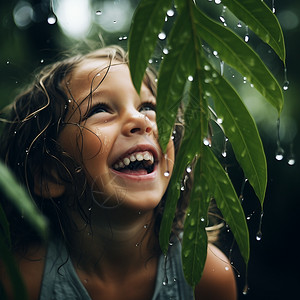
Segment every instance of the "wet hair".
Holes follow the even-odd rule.
[[[88,182],[83,170],[83,166],[80,162],[76,161],[59,145],[58,140],[60,133],[66,124],[70,124],[66,118],[71,102],[80,112],[80,106],[74,100],[68,86],[67,78],[71,76],[74,69],[81,63],[87,59],[108,59],[109,64],[105,72],[107,73],[111,65],[117,63],[128,64],[127,53],[116,45],[95,50],[87,54],[80,54],[65,58],[41,69],[30,86],[16,98],[14,102],[3,110],[2,115],[5,114],[5,124],[2,130],[0,156],[14,173],[21,184],[25,186],[36,205],[49,221],[51,231],[53,235],[66,239],[66,233],[70,228],[74,228],[75,224],[65,211],[70,207],[76,208],[86,225],[90,224],[90,214],[82,206],[82,199],[92,202],[91,189],[88,189]],[[32,229],[9,201],[2,197],[1,203],[5,209],[10,225],[14,250],[25,249],[33,243],[41,241]],[[185,210],[187,206],[186,197],[179,200],[177,212],[174,220],[173,231],[177,236],[182,231]],[[59,197],[49,197],[47,192],[51,183],[65,186],[67,192],[61,197],[68,197],[68,201],[64,201]],[[144,83],[156,97],[156,74],[153,69],[147,68],[144,79]],[[156,234],[158,234],[164,206],[165,196],[155,211],[154,225]],[[183,128],[181,124],[177,124],[175,130],[174,141],[176,153],[180,144]],[[101,83],[91,86],[90,100],[93,92]],[[77,127],[82,130],[79,124],[71,124]]]

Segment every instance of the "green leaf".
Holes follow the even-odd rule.
[[[192,41],[191,26],[185,9],[180,14],[170,34],[168,46],[169,52],[165,57],[161,65],[158,78],[157,97],[157,121],[159,133],[159,139],[163,152],[165,152],[177,114],[183,92],[188,76],[193,74],[195,69],[195,55]]]
[[[46,237],[47,233],[47,223],[46,219],[42,216],[27,193],[26,193],[25,189],[21,187],[14,177],[11,171],[0,161],[0,188],[5,194],[19,210],[23,215],[26,220],[28,220],[36,230],[42,237]]]
[[[286,54],[285,50],[285,46],[283,33],[277,18],[273,12],[269,8],[264,1],[258,0],[222,0],[222,3],[226,6],[235,14],[238,19],[242,21],[259,37],[266,43],[272,47],[282,61],[285,63]]]
[[[219,118],[223,121],[222,126],[233,148],[236,158],[243,170],[246,177],[254,189],[262,205],[264,200],[267,182],[267,165],[263,146],[255,122],[238,94],[226,79],[218,74],[209,63],[209,62],[203,59],[205,65],[203,73],[203,77],[206,78],[207,82],[205,89],[210,92],[215,104],[215,110]]]
[[[6,269],[8,275],[10,279],[12,286],[15,300],[24,300],[28,299],[28,297],[26,289],[20,274],[18,268],[10,251],[8,247],[6,242],[6,238],[4,238],[0,233],[0,254],[1,260],[3,263]]]
[[[181,187],[183,174],[188,165],[191,163],[194,157],[199,151],[200,131],[195,128],[195,129],[186,134],[182,144],[177,155],[182,158],[174,165],[173,173],[170,181],[169,186],[166,197],[166,202],[163,216],[160,228],[160,232],[159,236],[160,246],[163,252],[167,253],[172,225],[176,210],[177,204],[180,194],[180,189]]]
[[[130,31],[128,43],[129,60],[129,64],[132,80],[136,90],[139,92],[148,62],[154,51],[157,42],[157,38],[163,27],[167,10],[172,6],[172,0],[141,0],[134,14]]]
[[[206,229],[208,208],[210,201],[210,196],[205,177],[201,169],[202,165],[201,159],[198,160],[194,170],[194,185],[191,193],[190,204],[187,212],[187,216],[184,225],[184,231],[182,249],[182,253],[183,269],[186,280],[191,286],[195,287],[198,282],[199,282],[203,272],[207,255],[207,246],[208,242]]]
[[[235,238],[240,250],[242,256],[246,264],[248,265],[250,248],[249,241],[249,233],[243,209],[230,179],[218,160],[209,148],[210,147],[204,147],[203,156],[203,171],[207,177],[206,181],[209,185],[209,189],[215,198],[217,205],[230,228]]]
[[[173,221],[175,215],[177,203],[180,195],[180,190],[182,183],[183,174],[189,164],[190,165],[195,156],[199,154],[202,142],[201,131],[199,127],[201,123],[201,116],[199,113],[200,98],[198,86],[198,81],[195,80],[191,86],[190,100],[185,111],[184,117],[188,125],[183,138],[182,144],[178,152],[177,157],[179,158],[174,166],[173,173],[169,184],[164,212],[161,224],[159,238],[161,250],[165,253],[167,253],[169,243],[169,239]]]
[[[250,48],[242,39],[229,29],[221,25],[209,18],[204,14],[194,5],[195,25],[199,36],[207,42],[214,50],[218,52],[220,59],[233,67],[247,78],[254,86],[277,110],[279,115],[283,106],[283,95],[281,87],[275,78],[262,61],[255,51]]]

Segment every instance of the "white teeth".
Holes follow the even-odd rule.
[[[136,156],[132,154],[131,156],[130,154],[130,161],[132,162],[136,161]]]
[[[139,154],[136,154],[136,158],[138,161],[142,161],[144,158],[142,154],[141,153],[137,153]]]
[[[143,157],[145,161],[146,159],[147,161],[151,159],[151,157],[149,153],[146,153],[146,155],[145,153]]]
[[[131,160],[127,157],[126,156],[123,160],[124,165],[128,166],[130,164]]]
[[[141,161],[145,160],[146,161],[150,161],[152,165],[154,162],[154,158],[151,152],[146,151],[144,152],[140,152],[134,153],[129,156],[124,158],[118,162],[113,165],[114,169],[119,169],[123,168],[127,166],[132,162],[136,161]]]

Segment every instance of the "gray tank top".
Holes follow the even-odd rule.
[[[87,291],[79,279],[64,245],[60,242],[50,242],[47,251],[45,266],[41,288],[40,300],[91,300],[91,299]],[[179,241],[177,241],[170,247],[167,259],[162,254],[159,258],[155,289],[152,300],[190,300],[194,299],[194,293],[192,288],[187,283],[183,274],[181,259],[181,245]]]

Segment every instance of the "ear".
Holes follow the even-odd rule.
[[[57,198],[63,195],[65,191],[65,186],[61,183],[59,182],[57,174],[52,174],[51,178],[47,178],[47,177],[37,173],[34,177],[34,192],[35,194],[44,198]]]

